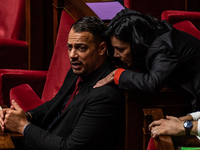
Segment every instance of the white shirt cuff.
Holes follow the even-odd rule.
[[[29,126],[29,122],[27,122],[24,127],[23,130],[22,134],[24,135],[24,131],[27,126],[28,124]]]
[[[194,121],[198,121],[196,120],[200,119],[200,111],[198,111],[196,112],[190,113],[190,114],[193,118]]]

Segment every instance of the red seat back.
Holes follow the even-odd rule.
[[[65,77],[67,73],[71,66],[69,60],[67,46],[68,36],[71,26],[75,21],[71,16],[64,11],[63,11],[61,15],[61,18],[58,32],[57,37],[56,44],[54,50],[54,51],[50,65],[48,72],[46,81],[41,100],[44,102],[53,98],[58,91],[62,85]]]
[[[180,10],[184,10],[185,8],[185,2],[182,0],[138,0],[124,0],[124,6],[133,10],[138,11],[142,13],[151,15],[159,19],[160,19],[160,15],[164,10],[175,9]],[[177,5],[174,5],[175,4]]]
[[[7,0],[0,0],[0,35],[0,39],[13,39],[24,40],[25,34],[25,0],[11,0],[13,1]]]
[[[186,32],[198,38],[199,40],[200,38],[200,32],[190,21],[186,20],[187,21],[182,21],[177,23],[173,25],[176,29]]]
[[[163,11],[161,15],[161,20],[165,20],[171,24],[173,24],[186,20],[188,20],[192,22],[192,24],[194,24],[199,31],[200,29],[200,12],[188,11],[171,10],[165,10],[167,11]]]

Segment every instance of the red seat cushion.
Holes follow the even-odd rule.
[[[194,24],[196,27],[196,28],[200,30],[200,12],[188,11],[171,10],[170,10],[165,10],[167,11],[163,11],[161,15],[161,20],[165,20],[171,24],[174,24],[182,21],[187,20],[191,21],[193,25]]]

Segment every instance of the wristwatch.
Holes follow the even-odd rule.
[[[190,132],[193,126],[193,125],[192,121],[185,121],[183,124],[183,125],[185,129],[186,135],[190,135]]]

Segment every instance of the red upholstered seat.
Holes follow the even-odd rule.
[[[67,48],[68,34],[72,24],[76,21],[70,16],[64,11],[63,10],[61,17],[58,33],[53,55],[52,58],[49,68],[47,72],[43,71],[36,71],[14,70],[8,69],[10,70],[5,70],[5,72],[2,76],[4,77],[2,79],[0,76],[0,82],[4,83],[4,79],[8,77],[7,84],[13,84],[12,82],[17,83],[16,87],[12,88],[13,86],[9,86],[10,88],[11,89],[10,93],[10,100],[15,99],[25,111],[32,109],[47,101],[52,99],[58,91],[62,85],[65,77],[67,73],[71,66],[69,61]],[[0,94],[4,95],[5,84],[2,85],[2,90],[0,87]],[[8,105],[10,102],[4,99],[2,99],[3,103]],[[44,86],[42,85],[44,82],[46,76],[46,80]],[[42,93],[36,88],[42,89]],[[29,78],[32,81],[28,81]],[[39,83],[38,88],[37,86]]]
[[[147,150],[158,150],[156,144],[156,140],[155,142],[153,138],[150,138],[147,148]]]
[[[34,71],[28,70],[10,69],[0,69],[0,105],[4,104],[5,105],[9,106],[10,104],[10,99],[9,95],[10,89],[21,84],[27,83],[27,84],[31,85],[31,86],[38,95],[39,96],[41,97],[44,86],[45,81],[46,79],[47,71]]]
[[[161,15],[161,20],[165,20],[171,24],[173,24],[186,20],[188,20],[194,24],[199,31],[200,29],[200,12],[188,11],[171,10],[165,10],[167,11],[163,11]]]
[[[1,4],[0,11],[0,68],[24,69],[28,69],[28,45],[26,41],[25,40],[25,0],[14,0],[16,1],[1,0],[0,3]]]
[[[142,13],[151,15],[159,19],[160,19],[161,16],[160,15],[163,11],[171,9],[178,10],[184,10],[185,8],[185,1],[181,0],[152,0],[154,1],[143,0],[137,1],[139,0],[124,0],[124,6],[133,10],[134,10],[138,11]],[[177,5],[174,5],[175,4]]]
[[[200,31],[192,24],[193,23],[187,20],[183,21],[182,21],[174,24],[173,26],[177,29],[188,33],[198,38],[199,40],[200,38]]]

